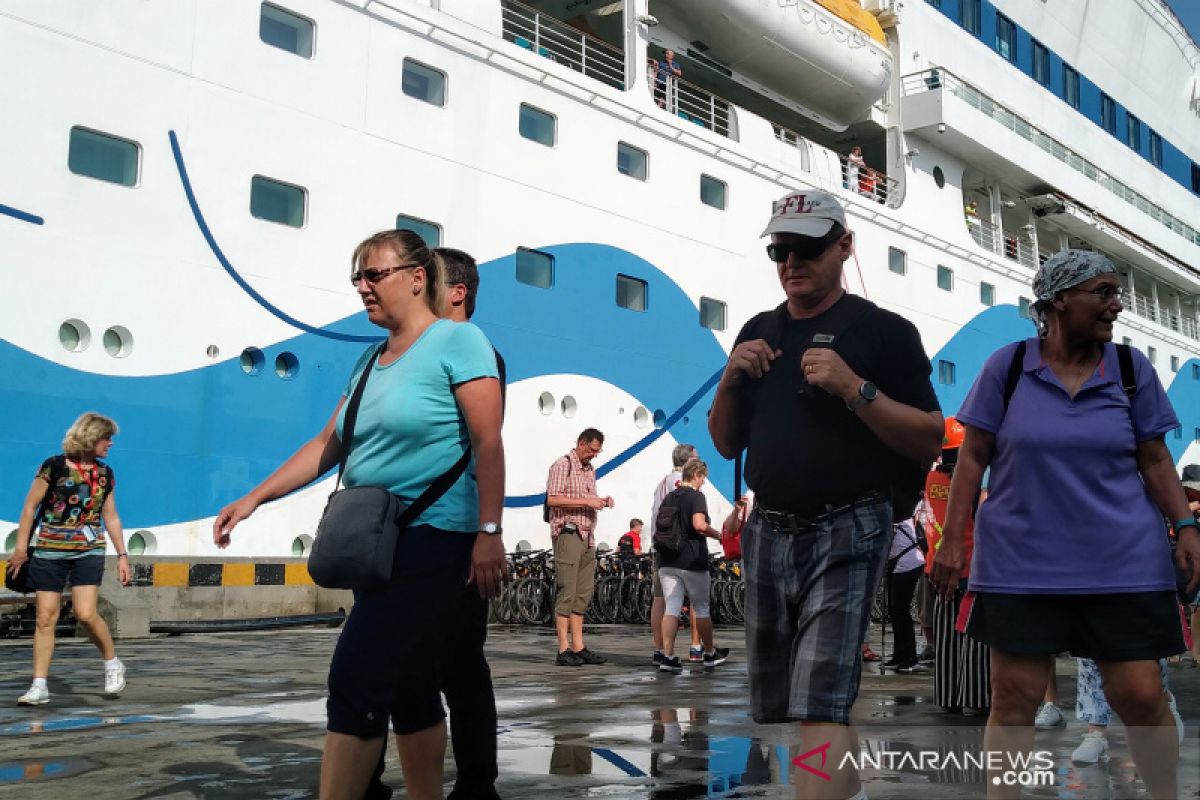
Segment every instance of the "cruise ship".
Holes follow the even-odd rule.
[[[1004,343],[1031,335],[1029,282],[1040,261],[1065,246],[1099,249],[1118,264],[1129,296],[1115,335],[1148,354],[1183,423],[1166,439],[1178,463],[1195,456],[1200,416],[1200,50],[1161,0],[429,0],[5,0],[0,5],[0,65],[5,122],[0,127],[0,374],[0,543],[10,550],[28,481],[79,412],[99,410],[122,426],[112,456],[130,551],[150,555],[215,556],[210,523],[220,508],[252,487],[326,422],[361,351],[378,338],[348,280],[350,251],[366,234],[395,225],[476,255],[483,280],[475,319],[508,362],[506,541],[549,544],[540,509],[548,466],[588,426],[606,433],[599,485],[617,504],[602,514],[597,538],[612,545],[633,516],[648,519],[652,493],[677,442],[693,442],[711,467],[710,510],[721,519],[739,490],[738,467],[715,453],[704,422],[723,363],[742,323],[783,298],[759,236],[774,200],[796,187],[833,191],[846,206],[858,251],[846,267],[847,288],[913,320],[922,334],[944,412],[955,412],[986,357]],[[304,556],[333,475],[246,520],[228,556]]]

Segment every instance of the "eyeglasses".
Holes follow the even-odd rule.
[[[398,271],[408,269],[412,269],[419,265],[409,265],[381,268],[369,268],[356,271],[350,274],[350,281],[353,286],[357,287],[360,282],[364,281],[370,286],[376,285],[384,278]]]
[[[813,260],[821,255],[828,249],[832,242],[823,237],[802,239],[787,243],[772,243],[767,245],[766,250],[769,257],[774,263],[779,264],[787,262],[790,256],[794,255],[798,261]]]
[[[1081,289],[1075,288],[1064,290],[1068,292],[1085,293],[1093,295],[1105,303],[1110,302],[1115,298],[1120,301],[1124,300],[1126,296],[1126,292],[1124,287],[1109,284],[1090,289]]]

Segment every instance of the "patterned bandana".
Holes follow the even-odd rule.
[[[1041,333],[1045,334],[1046,326],[1043,310],[1061,292],[1076,286],[1094,277],[1109,273],[1116,273],[1116,268],[1108,258],[1101,253],[1083,250],[1067,249],[1053,255],[1044,262],[1033,279],[1032,288],[1037,300],[1031,311],[1033,319]]]

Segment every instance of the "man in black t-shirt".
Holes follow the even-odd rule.
[[[709,429],[718,452],[731,459],[747,447],[746,480],[756,494],[756,506],[744,530],[742,546],[746,585],[746,629],[752,711],[757,722],[801,721],[805,728],[805,750],[831,742],[824,764],[840,764],[843,753],[857,746],[848,718],[859,688],[862,643],[868,626],[870,601],[885,564],[892,526],[891,496],[901,458],[929,465],[939,452],[944,423],[929,378],[931,369],[917,330],[909,321],[842,290],[843,265],[855,246],[841,206],[833,196],[819,191],[795,191],[777,202],[764,236],[771,235],[768,254],[775,265],[787,302],[750,320],[738,336],[709,415]],[[827,768],[829,782],[804,769],[796,771],[799,795],[854,797],[861,791],[854,771]]]

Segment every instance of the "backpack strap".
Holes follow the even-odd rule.
[[[1131,346],[1126,344],[1115,345],[1118,357],[1121,387],[1131,402],[1137,389],[1136,377],[1132,359]]]
[[[1027,347],[1027,340],[1021,340],[1015,349],[1008,370],[1004,387],[1003,402],[1003,410],[1006,412],[1012,397],[1019,382],[1023,369],[1023,364]]]

